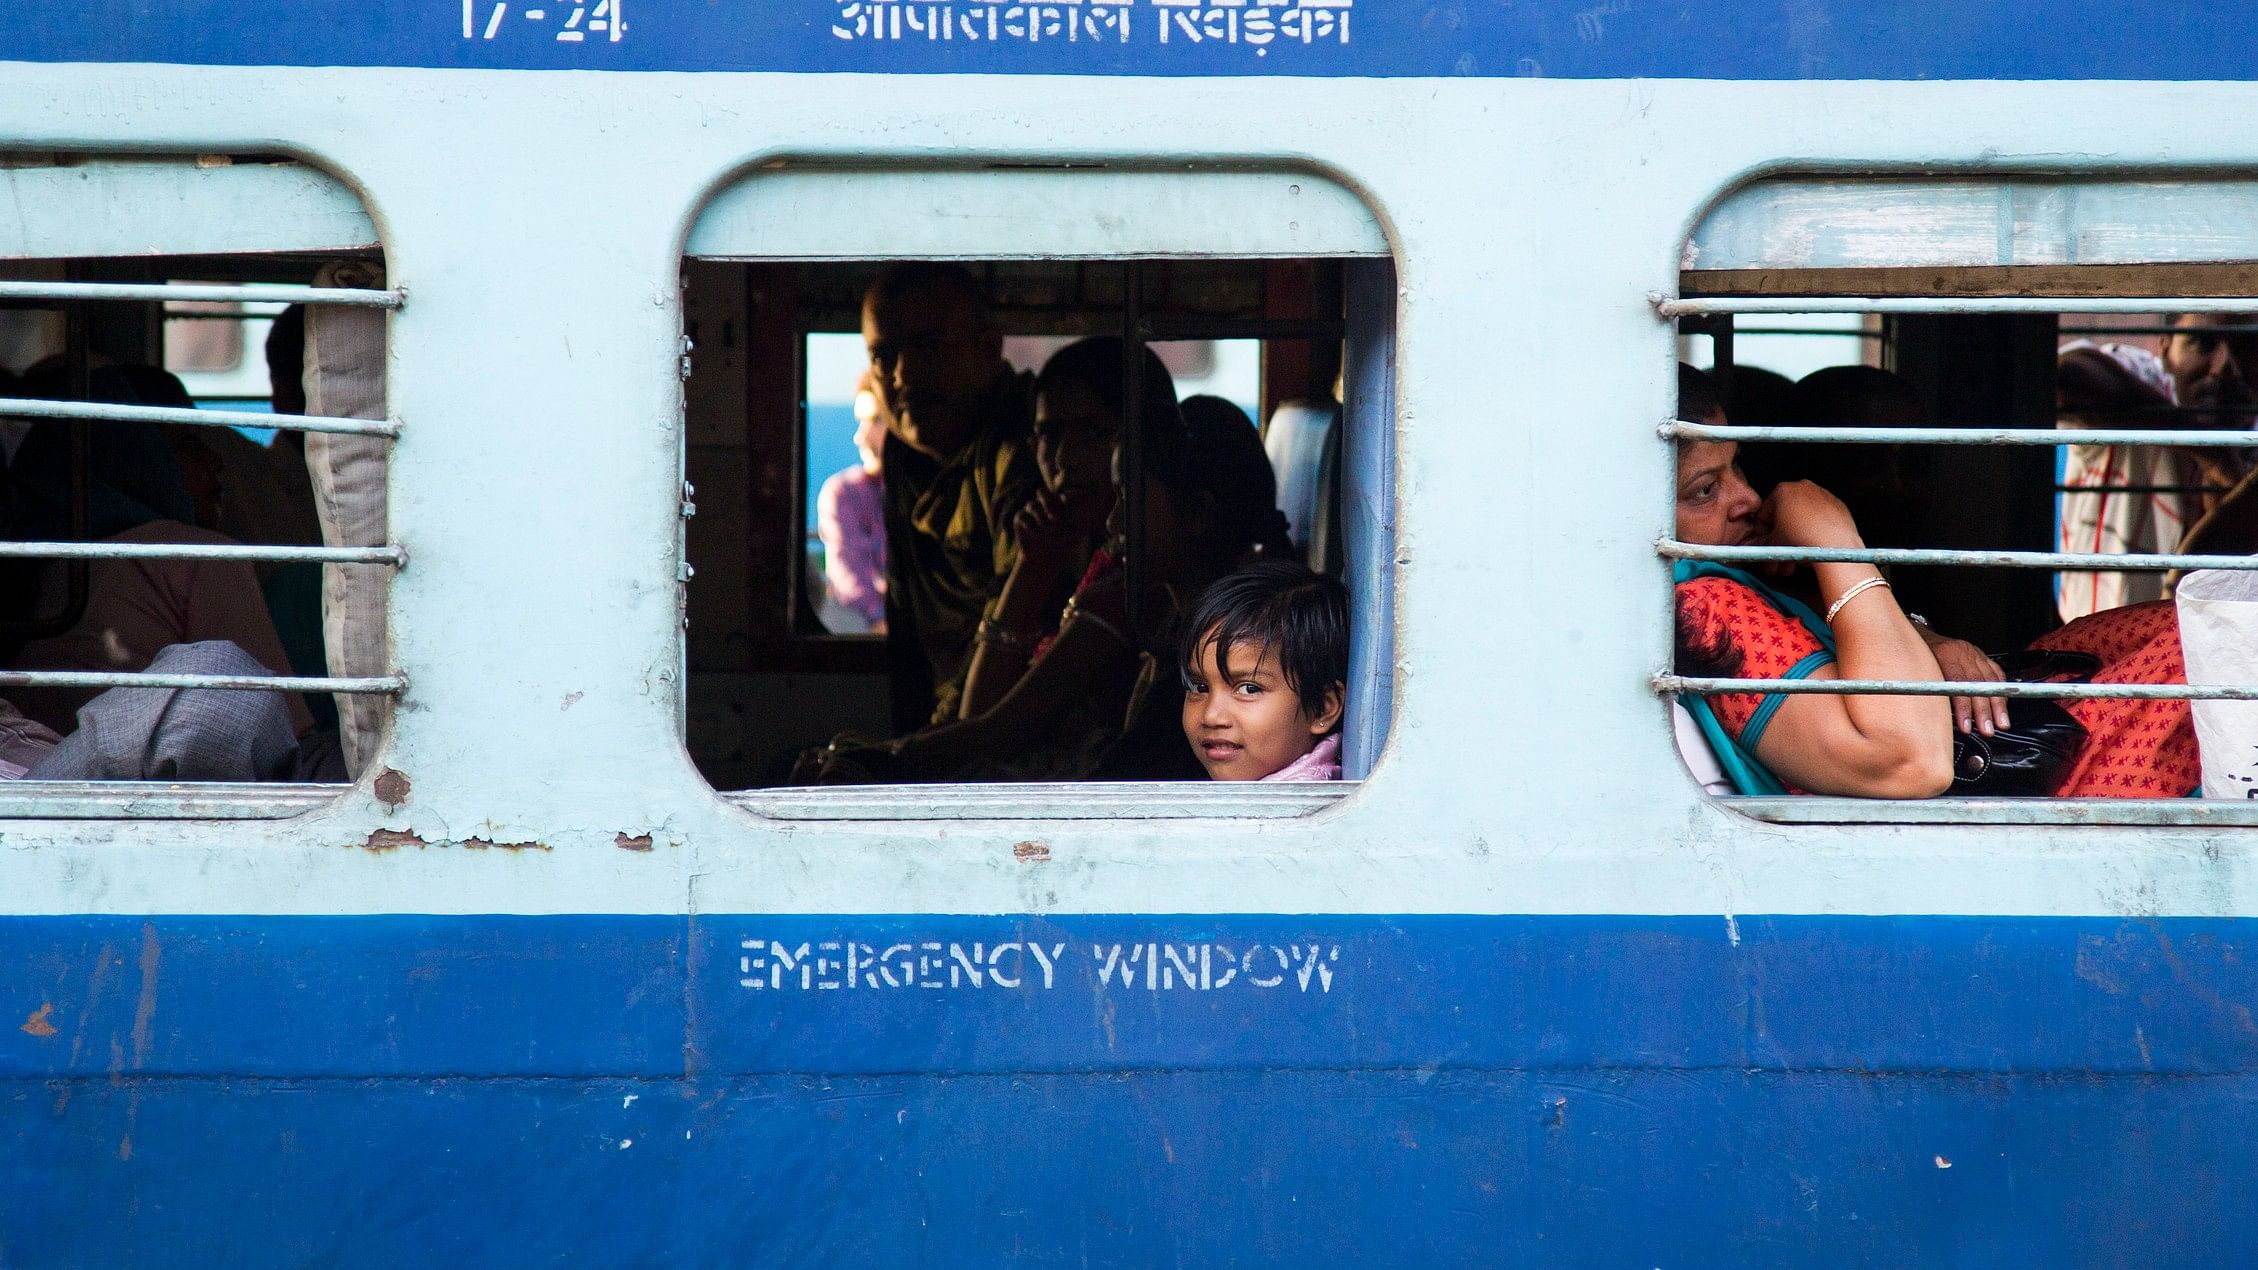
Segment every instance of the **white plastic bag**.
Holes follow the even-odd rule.
[[[2176,591],[2176,607],[2189,685],[2258,684],[2258,573],[2240,570],[2204,570],[2185,575]],[[2258,799],[2258,702],[2198,701],[2191,703],[2201,761],[2203,797],[2242,800]]]

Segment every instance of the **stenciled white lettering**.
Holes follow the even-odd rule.
[[[1069,957],[1069,944],[1018,939],[962,941],[927,939],[880,944],[845,938],[793,941],[747,937],[739,941],[739,984],[750,990],[915,989],[941,991],[1045,992],[1055,990],[1065,976],[1076,975],[1099,991],[1212,992],[1236,987],[1263,990],[1290,988],[1292,994],[1330,994],[1342,956],[1340,946],[1312,943],[1286,945],[1159,941],[1087,944],[1087,963]]]

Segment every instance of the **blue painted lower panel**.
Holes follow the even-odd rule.
[[[2258,1244],[2258,982],[2251,921],[1829,918],[892,917],[42,918],[0,922],[1,1265],[1116,1265],[2236,1265]]]

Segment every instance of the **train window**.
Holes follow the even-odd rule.
[[[1394,287],[1384,239],[1362,204],[1328,181],[1300,175],[1059,169],[905,173],[783,166],[767,169],[719,194],[692,230],[685,279],[687,477],[697,509],[686,530],[688,745],[708,780],[744,805],[782,816],[994,814],[977,791],[905,801],[884,786],[1078,783],[1067,815],[1163,815],[1134,790],[1099,795],[1086,783],[1207,778],[1182,724],[1184,691],[1171,640],[1202,592],[1250,560],[1284,561],[1346,588],[1349,667],[1329,716],[1320,685],[1304,749],[1360,779],[1383,742],[1392,688],[1388,627]],[[903,294],[941,314],[891,365],[937,359],[940,387],[887,365],[896,337],[865,323],[866,300]],[[1280,815],[1322,805],[1346,785],[1278,782],[1238,801]],[[1172,800],[1187,815],[1228,805],[1211,796]]]
[[[2186,571],[2258,568],[2258,372],[2258,304],[2246,263],[2258,257],[2258,181],[1862,178],[1764,180],[1726,196],[1695,231],[1676,297],[1656,302],[1680,334],[1681,401],[1662,431],[1679,475],[1676,523],[1661,545],[1676,580],[1676,664],[1654,682],[1674,704],[1679,748],[1699,780],[1745,813],[1781,821],[1948,820],[2099,823],[2240,823],[2254,812],[2232,786],[2231,756],[2201,751],[2196,718],[2222,701],[2258,698],[2258,685],[2189,680],[2197,635],[2183,648],[2174,589]]]
[[[256,156],[87,157],[40,154],[0,157],[0,179],[16,213],[0,231],[0,448],[6,453],[0,581],[0,816],[213,816],[290,815],[335,794],[372,756],[400,683],[385,642],[388,584],[403,555],[385,534],[386,463],[395,434],[383,393],[389,314],[403,298],[385,285],[376,231],[358,197],[333,177],[293,161]]]

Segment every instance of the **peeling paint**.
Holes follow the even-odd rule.
[[[404,847],[429,848],[457,848],[465,850],[550,851],[549,844],[536,840],[509,841],[499,842],[483,837],[473,837],[460,840],[429,841],[410,831],[379,829],[371,832],[361,847],[372,852],[383,853]]]
[[[649,833],[633,836],[621,831],[615,838],[615,845],[620,849],[638,852],[649,852],[654,849],[653,838]]]
[[[410,832],[385,829],[379,829],[371,832],[363,846],[368,851],[381,853],[409,846],[423,848],[429,845],[420,836]]]
[[[152,1026],[156,1008],[160,945],[154,922],[144,922],[139,965],[141,984],[132,1026],[133,1064],[137,1071],[147,1065],[152,1038]]]
[[[50,1021],[54,1008],[52,1003],[43,1003],[38,1009],[28,1016],[24,1023],[20,1025],[20,1030],[32,1036],[43,1039],[56,1035],[58,1028]]]
[[[480,850],[497,849],[507,851],[533,850],[545,852],[551,850],[547,843],[535,840],[500,842],[481,837],[472,837],[461,841],[455,845],[467,850]]]
[[[374,780],[374,793],[378,801],[390,807],[397,807],[407,802],[412,790],[412,785],[407,775],[395,769],[387,768]]]
[[[1012,849],[1015,858],[1026,863],[1046,863],[1050,857],[1050,848],[1045,842],[1030,840],[1015,843]]]

